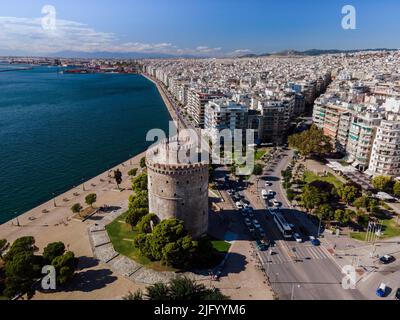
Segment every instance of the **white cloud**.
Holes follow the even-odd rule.
[[[194,54],[205,55],[219,52],[222,48],[210,48],[207,46],[199,46],[194,49],[189,48],[183,49],[167,42],[157,43],[127,42],[121,42],[116,34],[107,32],[98,31],[84,24],[78,22],[60,19],[56,20],[55,30],[46,30],[42,28],[42,18],[0,17],[0,51],[15,51],[28,52],[34,54],[49,54],[64,51],[71,51],[92,52],[96,51],[119,52],[167,53],[170,54]]]

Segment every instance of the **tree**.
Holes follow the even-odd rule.
[[[80,203],[78,203],[74,204],[71,208],[71,211],[76,214],[77,213],[79,213],[82,209],[82,207]]]
[[[142,290],[138,289],[140,290],[135,291],[134,293],[130,292],[125,296],[122,297],[122,299],[126,301],[130,300],[135,301],[140,301],[144,299],[144,295],[142,291]]]
[[[5,284],[4,294],[10,299],[20,294],[22,295],[26,294],[29,300],[32,298],[35,292],[33,286],[36,281],[40,276],[41,266],[38,262],[38,260],[32,252],[26,251],[25,252],[17,252],[7,259],[4,267],[6,279]]]
[[[148,187],[148,177],[146,173],[142,173],[141,175],[132,180],[132,187],[133,191],[138,192],[143,191],[147,191]]]
[[[154,214],[150,213],[142,217],[136,226],[139,233],[151,233],[152,231],[152,227],[151,229],[152,224],[154,227],[158,221],[158,217]]]
[[[323,204],[319,206],[317,210],[317,214],[318,218],[322,220],[327,221],[331,220],[334,214],[333,208],[328,204]]]
[[[129,209],[142,208],[148,208],[148,192],[146,191],[138,191],[140,192],[136,192],[136,194],[131,196],[130,198]]]
[[[144,157],[140,159],[140,166],[142,169],[146,168],[146,158]]]
[[[28,300],[33,297],[35,290],[33,289],[33,285],[40,276],[41,266],[42,264],[41,257],[35,256],[34,253],[37,249],[34,238],[30,236],[20,238],[14,241],[4,258],[5,263],[4,268],[6,280],[5,281],[5,286],[4,293],[9,299],[19,294],[27,294]]]
[[[376,176],[372,181],[373,187],[380,191],[389,192],[389,193],[393,191],[393,186],[394,182],[392,177],[388,176]]]
[[[258,176],[261,175],[262,175],[263,171],[263,166],[260,164],[256,164],[254,165],[253,174]]]
[[[116,182],[118,188],[119,190],[119,186],[122,182],[122,174],[120,170],[118,169],[114,171],[114,178]]]
[[[354,207],[356,207],[358,209],[363,208],[367,208],[368,204],[368,199],[369,201],[368,197],[363,196],[361,197],[360,197],[354,200],[353,203]]]
[[[194,257],[196,253],[197,246],[197,242],[193,241],[191,237],[188,235],[174,242],[169,243],[162,248],[162,257],[161,261],[163,264],[182,268],[189,268],[193,262]]]
[[[33,255],[38,249],[35,245],[35,241],[34,237],[30,236],[25,236],[27,237],[23,237],[16,239],[10,248],[10,249],[4,257],[5,262],[7,262],[7,260],[12,260],[16,254],[23,253],[25,252],[30,253]]]
[[[317,187],[318,186],[311,184],[307,184],[303,189],[302,195],[301,196],[301,200],[303,204],[304,207],[309,210],[312,210],[319,206],[320,204],[328,202],[330,195],[327,191]]]
[[[295,193],[294,190],[290,189],[287,189],[287,197],[289,201],[293,201],[295,197]]]
[[[53,242],[55,243],[51,243],[46,246],[43,252],[43,257],[46,263],[51,264],[52,262],[55,258],[63,255],[65,251],[65,247],[64,243],[60,242]]]
[[[149,212],[147,208],[133,208],[128,211],[129,212],[126,218],[126,223],[128,223],[132,228],[136,226],[141,219],[148,214],[149,214]]]
[[[85,199],[86,204],[90,205],[93,209],[93,205],[97,200],[97,195],[95,194],[90,194],[86,196]]]
[[[134,168],[128,171],[128,175],[132,177],[135,176],[136,176],[138,169],[136,168]]]
[[[392,191],[395,196],[400,197],[400,181],[396,180],[393,185],[393,191]]]
[[[199,284],[187,277],[178,277],[172,279],[166,284],[159,282],[147,287],[145,296],[146,296],[148,300],[163,301],[183,301],[214,300],[229,300],[229,297],[223,295],[218,288],[209,289],[203,284]],[[129,300],[135,300],[135,296],[139,300],[143,300],[143,294],[139,292],[136,294],[128,294]]]
[[[169,297],[169,289],[168,285],[165,284],[160,282],[161,283],[156,283],[146,288],[146,295],[149,300],[153,300],[160,301],[170,300]]]
[[[76,265],[75,257],[73,252],[68,252],[63,255],[55,257],[52,262],[52,264],[55,268],[57,277],[56,276],[56,281],[58,285],[64,285],[70,281],[74,275],[75,271],[75,263]]]
[[[360,191],[356,186],[352,185],[346,185],[338,189],[338,193],[341,199],[347,203],[351,203],[360,195]]]
[[[298,150],[303,156],[307,157],[313,154],[324,155],[331,152],[333,149],[330,138],[324,135],[322,130],[313,125],[310,129],[301,133],[290,136],[288,140],[290,147]]]
[[[334,217],[335,221],[340,222],[341,222],[344,216],[344,211],[340,209],[336,209],[338,210],[335,210]]]

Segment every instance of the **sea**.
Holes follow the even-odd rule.
[[[157,128],[167,131],[170,115],[155,85],[144,77],[136,74],[61,74],[59,67],[35,66],[31,70],[1,71],[29,66],[0,64],[0,224],[8,221],[25,212],[127,160],[146,149],[152,142],[146,142],[146,134],[150,129]]]

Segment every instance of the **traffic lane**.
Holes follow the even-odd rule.
[[[400,286],[400,254],[395,254],[396,261],[390,264],[386,265],[376,265],[379,269],[370,273],[370,275],[365,276],[362,280],[357,283],[357,288],[366,296],[371,299],[394,299],[396,291]],[[383,298],[377,297],[375,292],[381,283],[385,283],[389,288],[390,292]]]
[[[328,260],[314,260],[294,263],[273,264],[265,267],[269,272],[270,278],[273,283],[273,288],[277,290],[279,297],[283,299],[290,299],[292,294],[293,286],[295,292],[294,299],[309,300],[331,300],[336,299],[345,300],[364,299],[364,296],[357,290],[344,289],[341,284],[344,275],[340,274],[335,266]]]

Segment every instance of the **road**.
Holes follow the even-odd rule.
[[[280,157],[276,157],[267,166],[267,170],[257,183],[257,200],[248,198],[254,208],[259,208],[261,202],[264,210],[257,210],[257,218],[265,230],[269,240],[274,242],[275,246],[269,251],[258,251],[258,255],[274,290],[282,301],[291,299],[302,300],[343,300],[366,299],[358,290],[346,290],[342,288],[342,280],[344,275],[336,262],[328,251],[323,245],[316,247],[311,245],[310,240],[299,243],[291,239],[285,241],[266,208],[267,204],[260,198],[262,188],[276,192],[275,199],[282,204],[281,211],[288,222],[294,225],[296,232],[306,239],[311,235],[316,236],[318,227],[310,221],[306,215],[291,208],[285,196],[281,181],[281,171],[287,168],[293,156],[292,151],[282,151]],[[265,181],[272,182],[272,186],[265,187]]]

